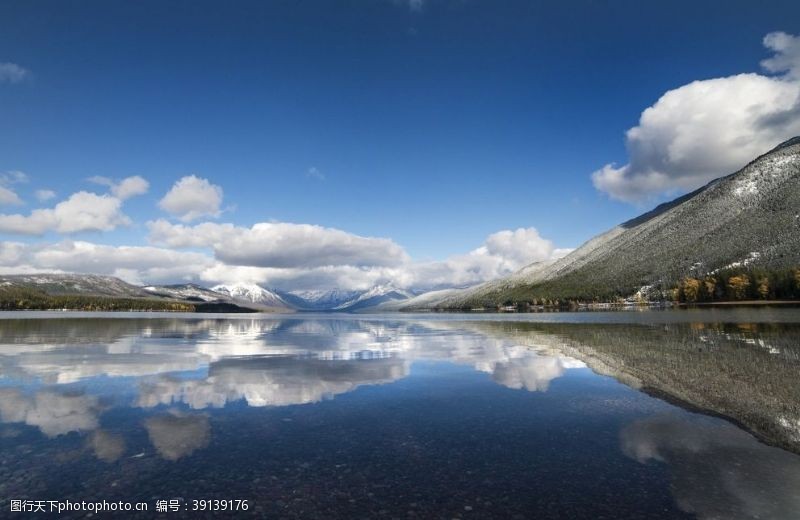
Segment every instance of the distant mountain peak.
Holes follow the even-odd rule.
[[[226,295],[235,300],[258,304],[271,307],[276,307],[289,308],[290,306],[280,295],[257,284],[253,283],[237,283],[233,284],[223,284],[212,287],[213,291]]]

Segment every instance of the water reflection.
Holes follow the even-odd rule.
[[[178,320],[61,320],[46,322],[35,320],[3,321],[0,330],[0,378],[7,386],[0,389],[0,421],[35,426],[46,436],[53,437],[73,432],[90,433],[88,444],[100,460],[114,461],[126,450],[124,440],[98,429],[103,412],[115,406],[131,406],[145,409],[183,405],[192,410],[223,407],[230,402],[242,401],[252,407],[299,405],[329,399],[362,386],[385,384],[407,377],[414,360],[437,360],[469,365],[490,375],[492,380],[510,388],[546,392],[551,381],[563,375],[567,369],[584,367],[583,362],[561,355],[546,355],[503,338],[432,323],[376,322],[357,320]],[[186,414],[172,408],[168,413],[148,418],[143,423],[153,447],[165,459],[176,460],[206,446],[211,432],[207,416]],[[90,384],[110,378],[121,386]]]
[[[510,441],[525,443],[535,423],[547,433],[525,449],[555,454],[547,466],[568,468],[578,448],[565,449],[555,429],[564,421],[574,421],[566,431],[596,452],[607,452],[647,471],[666,468],[672,480],[671,494],[681,511],[703,518],[786,518],[800,509],[800,461],[794,454],[760,443],[751,434],[723,420],[684,411],[590,373],[608,375],[628,386],[688,407],[731,418],[771,444],[800,452],[800,384],[800,326],[791,324],[736,323],[583,324],[344,318],[340,319],[118,319],[0,320],[0,423],[0,442],[19,450],[23,461],[34,431],[45,444],[64,447],[64,453],[90,454],[96,464],[117,467],[152,464],[178,465],[226,451],[232,443],[247,445],[255,435],[274,435],[268,442],[286,442],[276,421],[258,420],[246,430],[238,431],[244,409],[255,412],[333,400],[335,404],[359,388],[394,388],[402,381],[422,385],[424,378],[413,379],[420,366],[457,366],[471,386],[484,384],[485,402],[474,396],[460,404],[461,394],[427,394],[413,405],[422,409],[430,402],[445,403],[455,419],[446,436],[428,428],[439,417],[398,425],[403,436],[390,449],[413,449],[415,458],[448,435],[474,447],[477,425],[457,422],[472,406],[482,410],[473,420],[491,417],[505,425],[502,434]],[[341,440],[359,431],[354,442],[372,442],[358,415],[350,427],[339,430]],[[515,413],[541,405],[543,415],[523,427],[514,422]],[[387,392],[380,405],[396,412],[404,405]],[[549,468],[526,465],[524,472],[548,472]],[[534,395],[542,400],[531,403],[516,400]],[[612,430],[613,441],[597,441]],[[497,456],[524,459],[524,453]],[[299,428],[293,434],[310,435]]]
[[[53,437],[75,431],[87,431],[94,430],[98,425],[97,415],[99,411],[98,399],[96,396],[66,391],[50,390],[37,392],[32,395],[27,395],[18,389],[10,388],[1,388],[0,393],[0,420],[11,423],[20,422],[37,427],[46,436]]]
[[[145,420],[145,427],[152,443],[160,455],[167,460],[175,461],[195,451],[208,445],[211,431],[208,416],[202,413],[186,413],[176,410],[170,410],[166,413],[150,417]]]
[[[121,435],[112,433],[99,429],[93,432],[89,437],[87,443],[94,453],[97,458],[105,462],[111,463],[117,460],[123,455],[126,450],[126,444],[124,439]]]
[[[405,376],[408,372],[407,362],[397,357],[343,360],[322,360],[311,357],[304,358],[283,356],[267,357],[235,357],[214,362],[209,366],[206,377],[199,379],[186,379],[167,374],[154,378],[143,379],[139,385],[137,405],[143,407],[152,407],[164,404],[183,403],[194,409],[223,406],[227,403],[243,399],[249,406],[280,406],[311,403],[351,391],[361,385],[387,383]]]
[[[666,464],[673,477],[673,492],[678,505],[682,510],[695,514],[701,519],[795,518],[800,510],[800,459],[754,441],[752,436],[727,423],[698,416],[685,416],[663,415],[635,421],[621,432],[621,445],[625,454],[643,464],[654,461]]]

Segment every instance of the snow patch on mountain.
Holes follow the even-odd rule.
[[[149,293],[159,296],[165,296],[173,298],[188,300],[198,300],[206,302],[216,301],[225,299],[225,295],[195,284],[184,284],[180,285],[146,286],[142,288]]]
[[[334,308],[334,310],[351,310],[370,306],[374,306],[387,301],[398,300],[405,300],[413,297],[414,295],[407,291],[397,288],[390,284],[379,285],[361,293],[356,297],[349,301],[344,302]]]
[[[360,295],[361,291],[334,289],[329,290],[302,290],[290,291],[288,294],[300,299],[307,307],[315,309],[329,309],[334,308],[346,302],[351,301]]]
[[[230,285],[219,285],[215,286],[210,290],[226,295],[235,300],[248,302],[273,307],[290,307],[287,303],[281,296],[274,292],[255,284],[238,283]]]

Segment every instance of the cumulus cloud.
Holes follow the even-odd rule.
[[[120,199],[106,195],[99,195],[92,193],[81,191],[72,195],[67,199],[59,203],[53,208],[33,210],[29,215],[15,214],[0,214],[0,232],[30,235],[41,235],[49,231],[68,234],[86,231],[110,231],[119,226],[129,225],[131,221],[121,210],[122,203]]]
[[[41,190],[36,190],[34,194],[37,200],[41,202],[46,202],[56,197],[55,191],[47,189],[39,189]]]
[[[171,223],[161,219],[148,223],[151,243],[173,248],[211,248],[217,263],[202,271],[201,279],[210,282],[228,283],[243,282],[264,284],[277,289],[365,289],[376,285],[389,283],[402,288],[424,289],[470,285],[507,275],[531,263],[550,260],[564,256],[570,249],[556,248],[551,240],[543,238],[534,227],[500,231],[489,236],[481,246],[468,253],[452,256],[443,261],[413,262],[403,248],[389,239],[363,237],[335,229],[309,225],[284,223],[259,223],[250,228],[208,222],[191,226]]]
[[[641,202],[659,195],[693,190],[722,175],[734,172],[751,160],[787,139],[800,134],[800,38],[781,32],[767,34],[762,43],[775,54],[761,63],[766,71],[777,75],[770,76],[753,73],[696,81],[667,92],[653,105],[642,113],[638,125],[626,131],[626,140],[629,162],[621,166],[607,164],[592,174],[593,186],[615,199],[630,202]]]
[[[312,268],[326,266],[351,266],[360,267],[375,266],[384,267],[400,265],[409,259],[402,247],[389,239],[364,237],[337,229],[305,224],[281,223],[258,223],[249,228],[225,224],[205,223],[194,226],[172,224],[163,220],[148,223],[151,241],[173,247],[211,247],[217,259],[228,265],[273,268]]]
[[[558,258],[569,251],[557,248],[533,228],[500,231],[489,236],[481,246],[467,253],[434,262],[414,262],[402,246],[387,238],[361,236],[338,229],[306,224],[264,222],[248,227],[228,223],[206,222],[191,224],[158,219],[148,222],[150,246],[112,246],[72,240],[37,243],[0,242],[0,274],[28,274],[42,271],[114,275],[134,284],[154,283],[201,282],[210,285],[221,283],[254,283],[281,290],[334,289],[364,290],[377,285],[391,284],[399,288],[419,290],[475,284],[506,275],[530,263]],[[137,175],[119,181],[95,176],[90,181],[110,188],[111,194],[102,195],[81,191],[50,208],[35,209],[29,214],[0,214],[0,232],[35,235],[53,232],[68,234],[89,231],[109,231],[132,222],[122,211],[123,199],[146,192],[149,183]],[[223,190],[202,179],[190,175],[179,180],[160,203],[181,218],[190,220],[202,214],[218,214]],[[204,193],[213,195],[213,204],[202,209],[198,203]],[[44,201],[55,196],[51,190],[39,190],[37,198]]]
[[[19,205],[23,204],[23,203],[19,196],[12,190],[4,186],[0,185],[0,205]]]
[[[405,287],[404,281],[408,279],[405,266],[396,268],[384,268],[376,267],[362,268],[350,266],[326,266],[314,268],[266,268],[243,266],[232,266],[219,262],[202,271],[200,276],[201,280],[210,284],[222,283],[231,284],[243,282],[260,284],[274,289],[285,290],[321,290],[332,289],[361,290],[368,289],[377,285],[390,284]]]
[[[194,175],[180,178],[159,202],[159,207],[184,222],[189,222],[205,216],[216,217],[220,215],[223,196],[223,191],[221,187],[210,183],[207,179],[200,178]]]
[[[507,275],[531,263],[551,260],[562,256],[571,250],[556,248],[551,240],[543,238],[534,227],[500,231],[488,236],[483,245],[466,254],[453,256],[443,261],[414,264],[408,271],[407,285],[424,288],[471,285]]]
[[[95,244],[90,242],[65,240],[57,243],[47,243],[29,244],[4,241],[0,243],[0,272],[7,274],[21,274],[48,271],[101,274],[117,276],[132,283],[153,282],[170,282],[178,280],[189,280],[199,278],[202,272],[215,264],[213,259],[201,253],[181,251],[145,246],[114,246]]]
[[[0,64],[0,83],[18,83],[30,77],[30,71],[14,63],[4,62]]]
[[[121,200],[126,200],[134,196],[141,195],[147,192],[149,188],[149,182],[142,177],[137,175],[128,177],[118,181],[102,176],[93,176],[86,180],[101,185],[108,186],[113,196]]]
[[[775,52],[773,57],[763,60],[760,64],[768,71],[774,73],[781,73],[785,72],[790,77],[796,79],[800,79],[800,37],[795,36],[782,32],[774,32],[766,35],[763,42],[766,47]]]

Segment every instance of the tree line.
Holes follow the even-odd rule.
[[[761,268],[744,268],[728,268],[702,277],[685,277],[679,281],[673,291],[675,301],[690,303],[722,301],[767,300],[791,300],[800,299],[800,267],[796,268],[773,270]]]
[[[188,303],[165,300],[108,297],[88,295],[52,295],[33,289],[21,287],[7,286],[0,288],[0,310],[58,310],[62,309],[88,311],[152,311],[195,312],[195,305]]]

